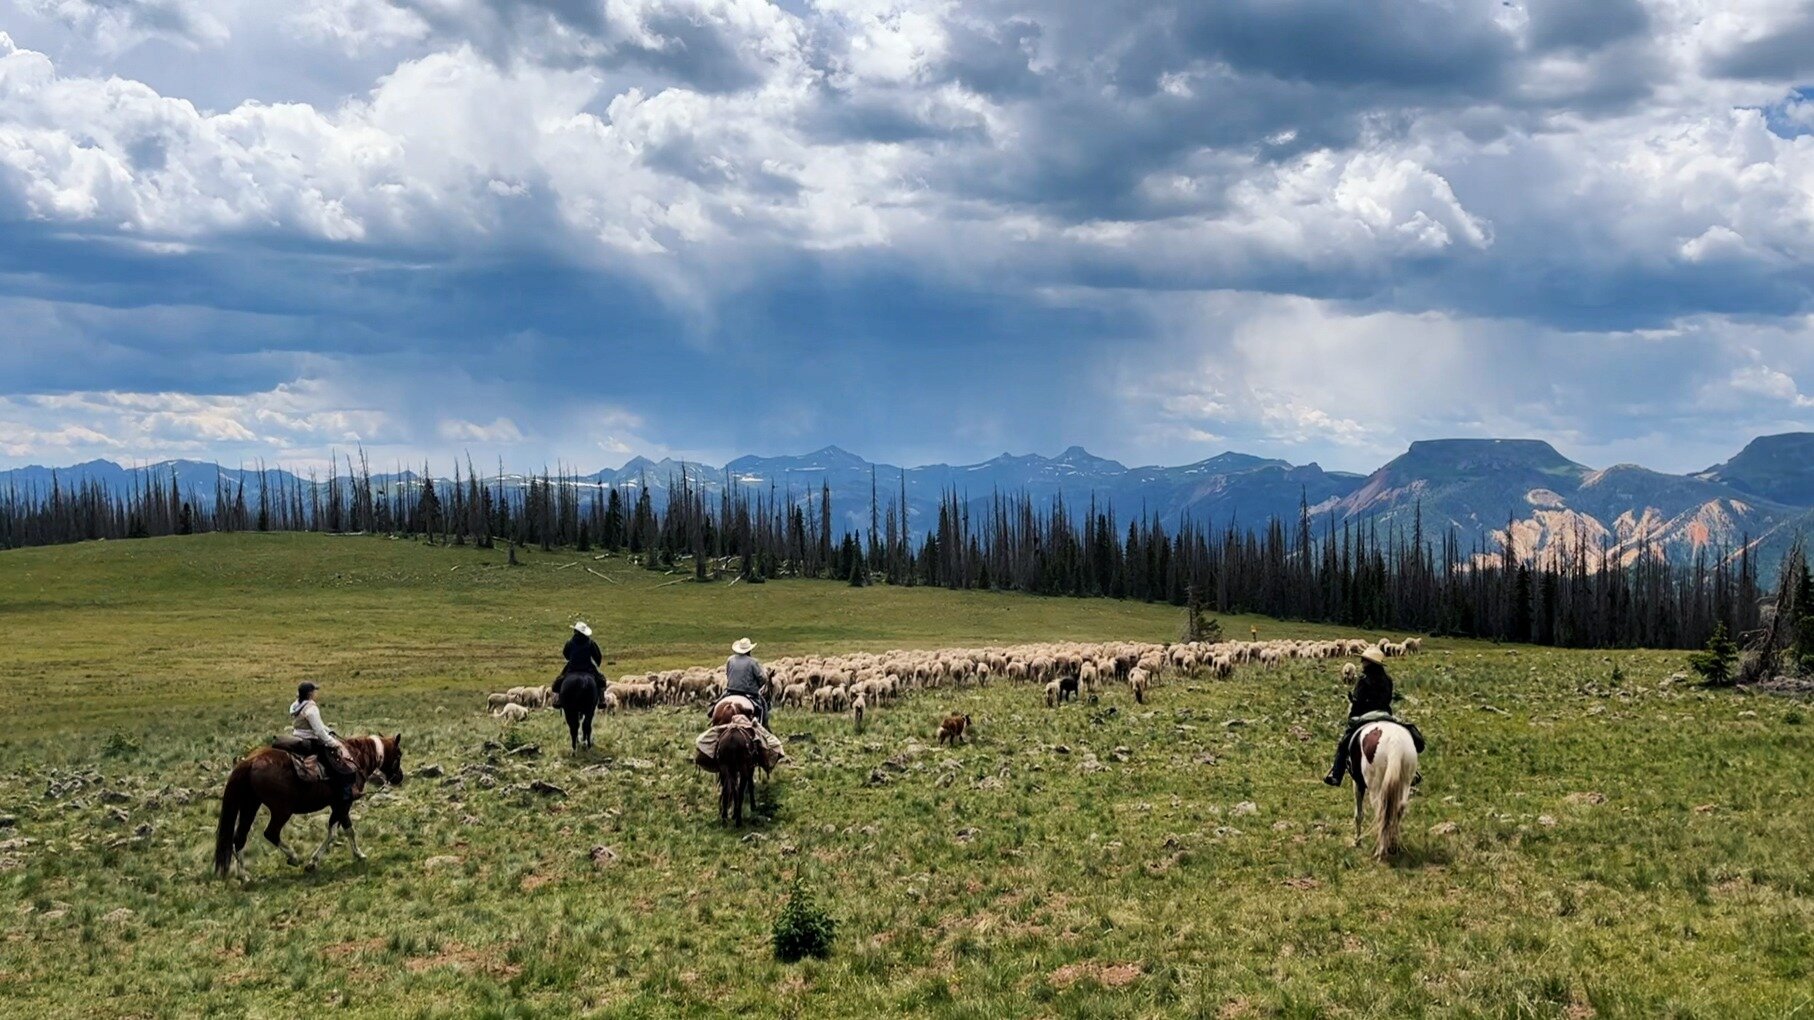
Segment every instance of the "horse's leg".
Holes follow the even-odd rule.
[[[1354,826],[1354,836],[1352,845],[1357,847],[1361,844],[1364,803],[1366,790],[1364,782],[1359,781],[1358,776],[1355,785]]]
[[[243,851],[260,806],[260,801],[254,794],[241,807],[234,835],[233,852],[233,860],[239,875],[243,878],[246,872],[243,856]]]
[[[288,864],[294,866],[300,863],[300,859],[294,851],[282,841],[282,830],[292,815],[287,812],[283,812],[273,809],[271,820],[264,831],[264,836],[270,843],[284,854]]]
[[[744,785],[747,790],[750,810],[753,820],[759,818],[758,812],[755,768],[752,763],[744,768]]]
[[[575,712],[570,711],[566,713],[566,719],[570,732],[570,749],[574,751],[578,750],[579,719]]]
[[[323,843],[310,858],[306,866],[308,870],[314,870],[319,864],[324,855],[330,850],[337,837],[336,827],[338,823],[338,812],[331,812],[328,820],[326,836]]]
[[[743,763],[739,762],[731,772],[731,790],[733,802],[733,814],[734,824],[740,828],[743,823],[743,791],[744,771],[747,766]]]
[[[349,841],[349,846],[356,861],[367,861],[367,856],[359,847],[355,828],[352,824],[349,812],[343,827]]]
[[[729,804],[727,798],[727,792],[731,781],[729,772],[721,761],[718,775],[720,791],[720,824],[727,824],[729,820]]]
[[[582,715],[583,735],[584,746],[589,750],[593,747],[592,727],[594,715],[593,711],[588,710]]]

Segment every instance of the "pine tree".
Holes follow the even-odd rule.
[[[1806,674],[1814,673],[1814,570],[1804,561],[1796,591],[1794,609],[1795,615],[1791,661],[1799,672]]]
[[[416,530],[427,536],[432,543],[441,514],[440,501],[435,489],[433,479],[429,474],[425,465],[422,490],[415,511],[415,520]]]
[[[1717,624],[1704,650],[1689,655],[1689,664],[1702,678],[1707,686],[1727,686],[1732,682],[1734,665],[1737,659],[1737,647],[1728,637],[1724,622]]]

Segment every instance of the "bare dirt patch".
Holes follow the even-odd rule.
[[[1125,987],[1137,981],[1144,973],[1140,965],[1128,963],[1108,965],[1088,963],[1078,963],[1064,965],[1048,974],[1048,981],[1057,988],[1067,989],[1080,980],[1089,979],[1106,988],[1117,989]]]

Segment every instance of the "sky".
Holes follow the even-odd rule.
[[[1724,460],[1755,435],[1814,428],[1814,2],[1786,0],[960,0],[285,0],[0,0],[0,466],[182,457],[309,467],[357,445],[375,460],[616,466],[636,454],[710,461],[839,446],[886,463],[959,463],[1078,445],[1130,464],[1187,463],[1230,449],[1366,472],[1423,437],[1542,437],[1578,461],[1690,472]]]

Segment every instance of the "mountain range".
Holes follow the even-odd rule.
[[[729,485],[816,504],[822,483],[831,490],[834,519],[846,530],[860,533],[870,525],[872,486],[882,510],[904,493],[916,535],[933,525],[941,496],[953,494],[977,507],[998,494],[1028,494],[1039,506],[1062,500],[1075,511],[1112,504],[1122,524],[1141,515],[1256,528],[1275,518],[1294,521],[1305,503],[1321,528],[1327,520],[1370,522],[1409,533],[1417,513],[1430,540],[1453,529],[1464,547],[1494,550],[1508,537],[1523,558],[1565,552],[1584,541],[1592,551],[1607,545],[1624,562],[1649,552],[1687,563],[1699,552],[1736,551],[1745,540],[1770,565],[1797,535],[1814,528],[1814,433],[1791,433],[1757,438],[1728,461],[1689,475],[1672,475],[1625,463],[1597,470],[1567,459],[1546,441],[1511,439],[1452,439],[1421,441],[1368,476],[1231,452],[1187,465],[1129,467],[1073,446],[1055,457],[1005,454],[978,464],[901,467],[870,462],[832,445],[800,456],[743,456],[722,466],[642,457],[571,480],[581,486],[649,487],[657,500],[682,478],[712,496]],[[48,490],[54,477],[64,485],[93,480],[119,492],[172,472],[204,502],[212,497],[216,474],[255,493],[261,473],[194,461],[170,461],[134,468],[100,460],[61,468],[29,467],[0,471],[0,489]],[[420,485],[418,474],[374,475],[377,487]],[[263,476],[288,485],[297,477],[274,469]],[[504,475],[503,485],[521,486],[527,476]]]

